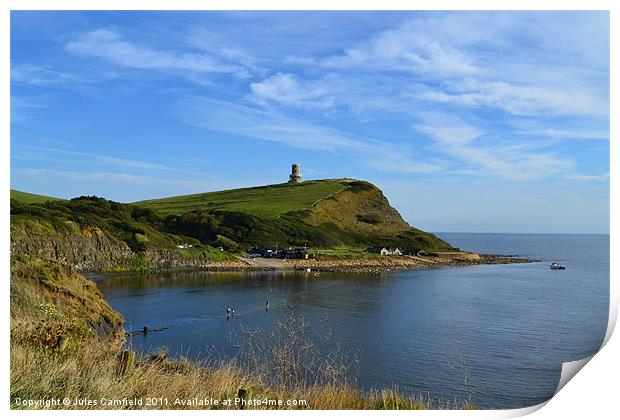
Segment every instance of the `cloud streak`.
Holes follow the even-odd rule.
[[[469,107],[489,107],[498,108],[512,114],[522,116],[537,115],[544,113],[555,115],[606,115],[608,111],[608,103],[587,92],[578,91],[574,89],[568,90],[558,87],[518,85],[506,82],[490,81],[479,81],[471,78],[462,80],[442,83],[442,89],[431,89],[421,95],[421,99],[448,104],[454,104]]]
[[[46,66],[41,66],[29,64],[12,64],[10,74],[12,82],[42,87],[46,87],[63,84],[74,83],[82,83],[86,81],[83,77],[72,74],[56,71]]]
[[[537,149],[537,145],[523,144],[515,142],[509,144],[495,145],[484,141],[485,133],[477,128],[457,120],[439,116],[427,121],[423,124],[414,125],[413,129],[425,134],[433,140],[438,151],[452,158],[473,168],[475,173],[482,175],[498,176],[508,181],[532,181],[563,172],[574,167],[574,162],[570,159],[560,157],[551,153],[537,152],[531,152],[532,147]]]
[[[476,74],[480,71],[470,56],[459,49],[437,40],[418,29],[419,22],[415,20],[409,20],[399,27],[387,29],[366,41],[345,49],[342,53],[333,55],[320,59],[290,57],[289,62],[307,65],[308,64],[335,69],[352,69],[350,68],[406,72],[414,74],[424,74],[429,77]]]
[[[335,99],[331,94],[330,86],[320,82],[300,82],[298,78],[293,74],[285,73],[278,73],[260,82],[251,83],[250,86],[252,93],[259,103],[274,102],[290,106],[309,108],[315,108],[324,109],[332,107],[335,103]]]
[[[566,178],[571,180],[578,181],[587,181],[604,182],[609,181],[610,176],[609,172],[607,172],[602,174],[596,175],[591,175],[575,174],[566,176]]]
[[[309,123],[252,107],[201,97],[191,97],[181,103],[177,108],[177,113],[185,123],[213,131],[218,131],[249,138],[281,143],[294,148],[335,153],[345,152],[358,158],[365,165],[373,168],[395,172],[429,173],[441,169],[438,165],[414,159],[408,151],[388,143],[372,139],[364,139],[346,132]]]
[[[118,168],[131,169],[141,171],[147,170],[154,171],[165,171],[192,174],[196,172],[194,172],[157,163],[113,157],[105,155],[62,149],[21,145],[17,142],[13,147],[11,158],[18,160],[34,162],[52,162],[57,163],[61,161],[70,164],[88,165],[89,167],[96,166],[102,166],[108,168]]]
[[[141,45],[124,40],[120,33],[104,29],[99,29],[81,35],[66,44],[66,50],[74,54],[85,57],[95,57],[119,66],[136,69],[153,70],[168,72],[184,72],[194,74],[222,73],[234,75],[238,77],[248,77],[248,72],[244,67],[236,64],[222,62],[218,58],[205,53],[178,51],[160,50]]]

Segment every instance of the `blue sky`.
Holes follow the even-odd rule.
[[[607,233],[609,229],[609,15],[605,12],[70,12],[11,12],[11,188],[64,197],[96,194],[118,202],[287,181],[291,163],[299,161],[305,179],[353,177],[376,183],[411,224],[430,231],[541,232]]]

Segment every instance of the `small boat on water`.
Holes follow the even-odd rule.
[[[554,270],[564,270],[566,268],[565,266],[560,264],[557,262],[553,262],[550,266],[551,269]]]

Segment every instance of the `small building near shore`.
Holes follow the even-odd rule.
[[[380,254],[382,256],[400,256],[403,254],[401,250],[397,247],[393,246],[376,246],[372,247],[368,247],[367,252]]]
[[[387,248],[387,255],[394,256],[400,256],[402,255],[402,251],[399,248],[394,246],[391,246]]]

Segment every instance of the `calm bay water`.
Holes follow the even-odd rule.
[[[380,277],[359,274],[267,273],[174,273],[151,275],[113,275],[99,281],[99,286],[110,304],[125,317],[127,330],[167,326],[165,331],[131,337],[131,345],[143,353],[164,346],[174,353],[197,359],[234,357],[238,352],[236,338],[242,326],[267,330],[292,311],[303,314],[312,331],[337,337],[341,348],[357,355],[356,371],[359,385],[365,388],[390,386],[427,393],[436,400],[471,398],[480,408],[519,408],[539,403],[551,397],[559,380],[562,362],[584,358],[596,352],[602,343],[607,324],[609,306],[609,235],[478,234],[466,233],[440,233],[440,237],[463,249],[486,253],[517,255],[544,260],[540,263],[488,266],[457,267],[384,273]],[[551,260],[558,260],[568,267],[563,271],[549,270]],[[227,320],[224,309],[229,305],[235,309],[235,318]],[[265,311],[265,299],[270,301],[270,311]]]

